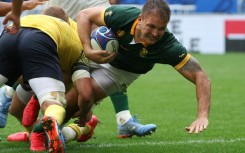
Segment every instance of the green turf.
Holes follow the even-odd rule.
[[[89,153],[156,153],[206,153],[241,153],[245,151],[245,134],[244,130],[245,126],[244,122],[245,84],[245,54],[237,53],[230,53],[225,55],[204,55],[194,54],[208,75],[212,83],[212,101],[209,125],[207,130],[197,135],[194,134],[190,135],[183,128],[187,126],[195,119],[197,107],[195,97],[195,86],[187,81],[169,66],[157,65],[154,70],[143,76],[134,83],[128,90],[131,112],[132,114],[137,113],[141,123],[153,123],[157,124],[158,128],[156,132],[150,136],[140,138],[138,137],[133,137],[130,139],[117,139],[117,131],[114,111],[110,100],[106,99],[96,108],[94,113],[98,116],[101,122],[97,127],[93,138],[85,143],[80,143],[74,142],[67,144],[67,152],[70,153],[74,152]],[[16,119],[9,117],[8,123],[5,129],[0,129],[0,136],[2,140],[0,143],[0,152],[3,153],[29,152],[29,143],[11,143],[6,141],[7,135],[22,130]]]

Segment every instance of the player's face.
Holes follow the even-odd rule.
[[[142,15],[139,19],[139,21],[141,32],[141,40],[148,45],[151,45],[156,43],[163,35],[166,29],[167,25],[166,21],[165,21],[159,17],[159,15],[155,13],[151,13],[147,15],[146,14],[143,18]]]

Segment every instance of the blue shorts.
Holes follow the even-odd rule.
[[[53,78],[59,80],[63,82],[63,77],[61,68],[59,62],[56,43],[54,42],[52,38],[43,32],[37,29],[29,28],[21,28],[17,34],[13,35],[4,32],[0,38],[0,74],[4,75],[9,80],[7,84],[11,85],[22,75],[25,82],[27,82],[29,79],[41,77],[48,77]]]

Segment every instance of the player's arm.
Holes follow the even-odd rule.
[[[78,32],[81,42],[83,46],[86,57],[93,61],[97,63],[107,63],[111,61],[115,56],[115,53],[110,53],[104,50],[94,50],[91,48],[90,41],[90,36],[92,28],[92,25],[95,24],[98,26],[100,26],[105,25],[105,24],[102,17],[104,12],[105,8],[101,7],[94,7],[92,8],[84,9],[78,13],[77,18]]]
[[[40,5],[44,3],[44,1],[42,0],[31,0],[27,1],[24,1],[22,7],[22,11],[26,10],[30,10],[34,9],[37,5]],[[11,11],[12,7],[12,3],[4,2],[0,2],[0,16],[4,16]]]
[[[196,96],[198,104],[197,111],[198,109],[196,120],[188,127],[186,127],[186,130],[190,132],[188,133],[196,132],[194,133],[198,133],[206,129],[208,125],[208,118],[210,109],[211,93],[211,84],[207,76],[201,68],[198,62],[194,57],[190,57],[190,58],[183,67],[182,67],[177,71],[181,74],[186,78],[192,82],[196,85]]]
[[[22,7],[22,11],[27,10],[31,10],[35,8],[36,6],[44,4],[44,0],[27,0],[29,1],[24,1]],[[4,16],[11,11],[12,7],[12,3],[8,2],[0,2],[0,16]]]
[[[72,75],[72,80],[79,94],[78,95],[78,105],[80,114],[79,115],[79,126],[85,126],[86,123],[88,118],[86,117],[90,115],[89,114],[94,102],[93,91],[92,84],[92,80],[90,77],[89,69],[86,63],[84,56],[82,57],[81,57],[79,61],[76,62],[73,66],[71,71]],[[90,121],[90,118],[89,119]]]
[[[0,16],[4,16],[9,12],[11,11],[12,7],[12,3],[4,2],[0,2]]]
[[[12,0],[12,7],[11,12],[10,12],[6,15],[4,21],[3,19],[3,23],[5,26],[5,30],[10,33],[13,34],[17,33],[19,31],[20,27],[20,17],[22,9],[23,0]],[[13,25],[11,26],[6,26],[8,23],[8,21],[12,21],[13,23]]]
[[[29,1],[24,1],[22,7],[22,11],[27,10],[31,10],[38,6],[39,5],[41,5],[45,3],[45,1],[48,1],[46,0],[27,0]]]
[[[42,0],[30,0],[28,1],[24,1],[22,7],[22,11],[25,10],[29,10],[33,9],[38,5],[42,4],[45,2]],[[4,16],[11,11],[12,7],[12,3],[6,2],[0,2],[0,16]]]

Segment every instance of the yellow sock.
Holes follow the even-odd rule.
[[[77,140],[81,137],[82,133],[81,127],[80,127],[76,124],[69,124],[68,127],[72,128],[76,133],[76,138]]]
[[[50,116],[54,117],[59,125],[61,125],[63,123],[65,116],[66,113],[64,108],[62,106],[56,105],[50,105],[46,110],[44,114],[44,116]]]
[[[80,127],[76,124],[69,124],[68,127],[72,128],[76,133],[76,139],[78,140],[81,136],[81,135],[89,133],[91,131],[91,127],[87,126],[87,125],[86,123],[85,127]]]
[[[90,127],[86,124],[83,130],[82,129],[82,134],[86,134],[90,132],[91,128],[92,127]]]

